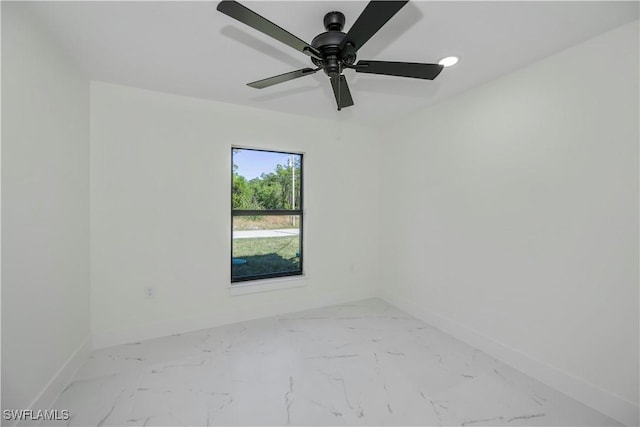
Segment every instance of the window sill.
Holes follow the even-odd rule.
[[[229,286],[229,292],[231,296],[243,295],[255,293],[272,291],[306,286],[306,276],[302,275],[298,276],[293,276],[244,282],[240,282]]]

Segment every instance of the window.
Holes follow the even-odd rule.
[[[252,280],[287,276],[302,275],[303,269],[303,225],[303,154],[240,148],[232,148],[232,163],[231,214],[232,230],[231,283]]]

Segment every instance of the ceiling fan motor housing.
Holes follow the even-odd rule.
[[[341,74],[343,64],[353,64],[356,58],[355,53],[350,52],[344,55],[345,52],[341,52],[339,47],[347,34],[341,31],[345,23],[345,15],[337,11],[333,11],[326,14],[324,18],[324,26],[327,31],[318,35],[312,40],[311,45],[319,51],[322,55],[322,60],[311,57],[312,61],[317,67],[322,67],[326,74],[331,77],[336,77]]]

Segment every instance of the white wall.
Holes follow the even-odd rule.
[[[385,168],[383,195],[383,256],[388,272],[384,290],[391,300],[404,302],[468,330],[637,405],[638,399],[638,140],[638,25],[636,21],[409,117],[386,130],[385,163],[394,167]]]
[[[89,81],[73,65],[25,10],[24,5],[2,2],[2,331],[2,409],[27,409],[38,395],[87,339],[90,333],[89,322]],[[39,402],[47,405],[46,399]]]
[[[359,127],[102,83],[91,83],[91,127],[92,327],[98,346],[241,319],[292,310],[370,295],[378,270],[379,187],[372,181],[379,172],[379,143],[372,131]],[[229,285],[231,148],[235,145],[305,152],[305,287],[239,296],[229,296]],[[155,299],[144,299],[144,286],[155,286]]]

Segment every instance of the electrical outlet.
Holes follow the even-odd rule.
[[[145,298],[150,299],[154,298],[155,296],[155,288],[151,286],[148,286],[144,288],[144,290]]]

